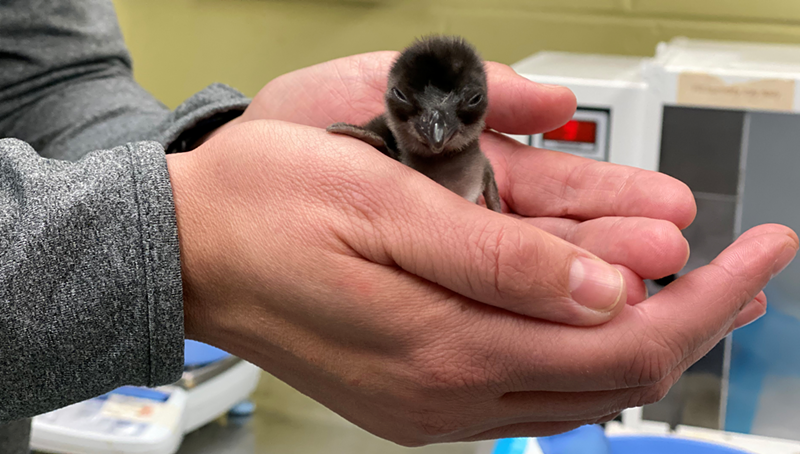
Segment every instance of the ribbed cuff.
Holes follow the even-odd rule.
[[[150,367],[148,386],[159,386],[177,381],[181,376],[183,369],[184,341],[184,321],[180,253],[173,196],[164,151],[161,145],[155,142],[139,142],[128,146],[136,148],[130,153],[135,181],[141,231],[141,251],[144,270],[144,290],[148,308],[149,349]]]

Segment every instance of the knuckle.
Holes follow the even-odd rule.
[[[635,353],[626,370],[623,379],[625,386],[629,387],[652,386],[658,384],[667,378],[683,356],[677,352],[677,350],[664,340],[656,341],[653,337],[635,347]]]
[[[477,262],[482,264],[489,271],[488,276],[493,291],[498,298],[518,298],[529,292],[534,281],[531,277],[532,272],[531,265],[537,262],[541,254],[537,243],[528,239],[520,224],[512,223],[499,224],[490,224],[475,230],[474,242],[476,246]]]

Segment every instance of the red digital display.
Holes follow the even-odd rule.
[[[549,140],[567,142],[596,143],[597,123],[590,121],[571,120],[560,128],[543,135],[544,140]]]

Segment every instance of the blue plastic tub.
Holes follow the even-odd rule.
[[[750,454],[744,451],[714,444],[676,438],[635,436],[627,436],[623,437],[613,437],[609,438],[611,446],[611,454],[686,454]]]
[[[541,450],[544,454],[750,454],[744,451],[714,444],[677,438],[650,436],[624,436],[606,437],[601,426],[585,426],[570,432],[556,436],[539,438],[538,443]],[[532,454],[527,449],[529,439],[522,438],[499,440],[492,454]]]

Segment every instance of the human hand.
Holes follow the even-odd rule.
[[[765,301],[759,292],[773,275],[793,258],[799,244],[796,235],[784,226],[760,226],[746,233],[712,263],[682,277],[655,296],[635,306],[619,304],[607,312],[586,309],[574,301],[570,291],[570,272],[576,258],[592,255],[519,219],[494,213],[465,200],[362,143],[316,129],[276,122],[250,121],[222,133],[193,152],[167,157],[175,197],[183,271],[187,336],[221,348],[254,363],[372,433],[404,445],[549,434],[608,419],[625,408],[657,401],[684,371],[733,328],[763,314]],[[511,145],[497,148],[512,171],[534,165],[537,184],[514,184],[514,176],[507,176],[510,205],[533,214],[567,214],[576,219],[599,217],[618,209],[646,213],[654,184],[668,188],[673,179],[610,164],[587,165],[581,160],[553,160],[549,153],[520,153]],[[527,191],[554,193],[555,206],[528,200]],[[597,280],[594,293],[612,301],[619,289],[603,288],[612,281]],[[609,322],[590,328],[547,322],[544,318],[584,324]],[[619,241],[610,229],[606,248]],[[572,191],[567,198],[556,188]]]
[[[614,167],[558,153],[533,150],[487,131],[481,142],[482,148],[493,163],[501,197],[507,212],[585,249],[617,267],[625,277],[628,304],[635,304],[647,297],[643,279],[655,279],[679,272],[688,259],[689,249],[679,230],[691,224],[695,214],[694,199],[688,187],[670,178],[647,172],[616,171]],[[278,77],[262,89],[242,116],[218,132],[246,121],[262,119],[280,120],[322,128],[336,122],[362,124],[384,111],[384,96],[389,68],[398,54],[394,52],[376,52],[338,59],[303,69]],[[576,104],[574,95],[567,88],[537,84],[517,75],[509,66],[487,61],[490,105],[487,120],[488,127],[507,133],[530,134],[551,130],[572,118]],[[616,193],[619,189],[626,192],[621,198]],[[568,168],[574,174],[564,175]],[[631,185],[619,178],[630,179]]]

